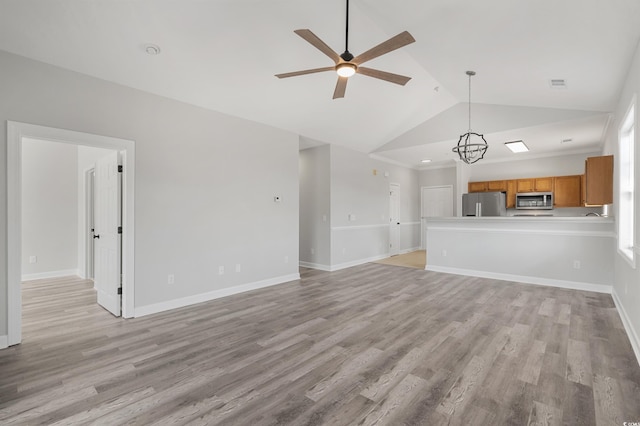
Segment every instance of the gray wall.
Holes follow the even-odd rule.
[[[401,252],[420,247],[419,187],[417,171],[376,160],[363,153],[337,146],[331,146],[331,264],[334,268],[357,263],[375,258],[385,257],[389,251],[389,184],[395,183],[400,185]],[[355,220],[349,220],[349,215],[355,215]]]
[[[300,242],[299,247],[300,261],[308,266],[328,268],[331,262],[330,249],[330,228],[331,224],[330,207],[330,145],[325,145],[300,151]]]
[[[636,267],[634,268],[615,250],[615,271],[614,294],[621,306],[623,319],[627,321],[629,327],[633,328],[632,337],[635,342],[636,355],[640,358],[640,301],[640,249],[638,241],[638,226],[640,226],[640,177],[640,150],[638,142],[640,135],[640,105],[637,98],[635,106],[635,199],[635,249]],[[637,49],[615,112],[613,122],[608,131],[605,147],[605,154],[613,154],[615,159],[614,170],[615,179],[614,188],[614,212],[617,207],[619,181],[616,171],[620,169],[617,165],[618,147],[618,131],[632,101],[633,96],[640,96],[640,44]]]
[[[10,120],[134,140],[136,145],[135,242],[135,308],[243,284],[298,274],[298,136],[289,132],[192,106],[30,60],[0,51],[0,94],[0,143],[6,147],[6,122]],[[7,236],[6,148],[0,153],[0,236],[4,242]],[[4,273],[0,278],[0,335],[7,335],[7,281]],[[7,253],[5,244],[0,247],[0,270],[7,271]],[[167,285],[167,274],[175,274],[175,285]],[[218,266],[225,266],[225,275],[218,275]],[[275,195],[282,197],[282,203],[273,203]],[[242,264],[241,272],[235,273],[236,263]]]
[[[77,146],[69,144],[31,140],[24,140],[22,146],[22,275],[24,275],[44,275],[77,270],[77,221],[78,217],[77,202]],[[37,257],[37,263],[29,263],[29,256]]]

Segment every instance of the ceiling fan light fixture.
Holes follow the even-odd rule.
[[[346,62],[345,63],[341,63],[336,66],[336,70],[337,74],[341,77],[347,77],[347,78],[352,76],[356,73],[357,67],[355,64]]]

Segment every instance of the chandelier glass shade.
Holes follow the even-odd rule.
[[[469,123],[468,132],[460,136],[459,140],[456,146],[452,148],[452,151],[458,154],[461,160],[468,164],[472,164],[483,158],[488,148],[487,142],[482,134],[476,133],[471,130],[471,77],[476,74],[474,71],[467,71],[466,73],[469,77]]]

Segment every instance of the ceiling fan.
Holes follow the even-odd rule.
[[[365,62],[415,42],[414,38],[409,32],[405,31],[355,57],[348,51],[349,5],[349,0],[346,0],[346,11],[345,50],[340,56],[318,37],[308,29],[300,29],[293,31],[298,35],[333,60],[336,65],[275,75],[279,78],[285,78],[327,71],[337,71],[338,79],[333,95],[333,99],[344,97],[348,78],[356,73],[376,78],[404,86],[412,78],[361,66]]]

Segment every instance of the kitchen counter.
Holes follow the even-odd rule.
[[[430,270],[499,279],[601,292],[610,292],[613,278],[613,259],[615,251],[614,219],[610,217],[503,216],[499,217],[454,217],[426,219],[427,264],[425,269]]]

